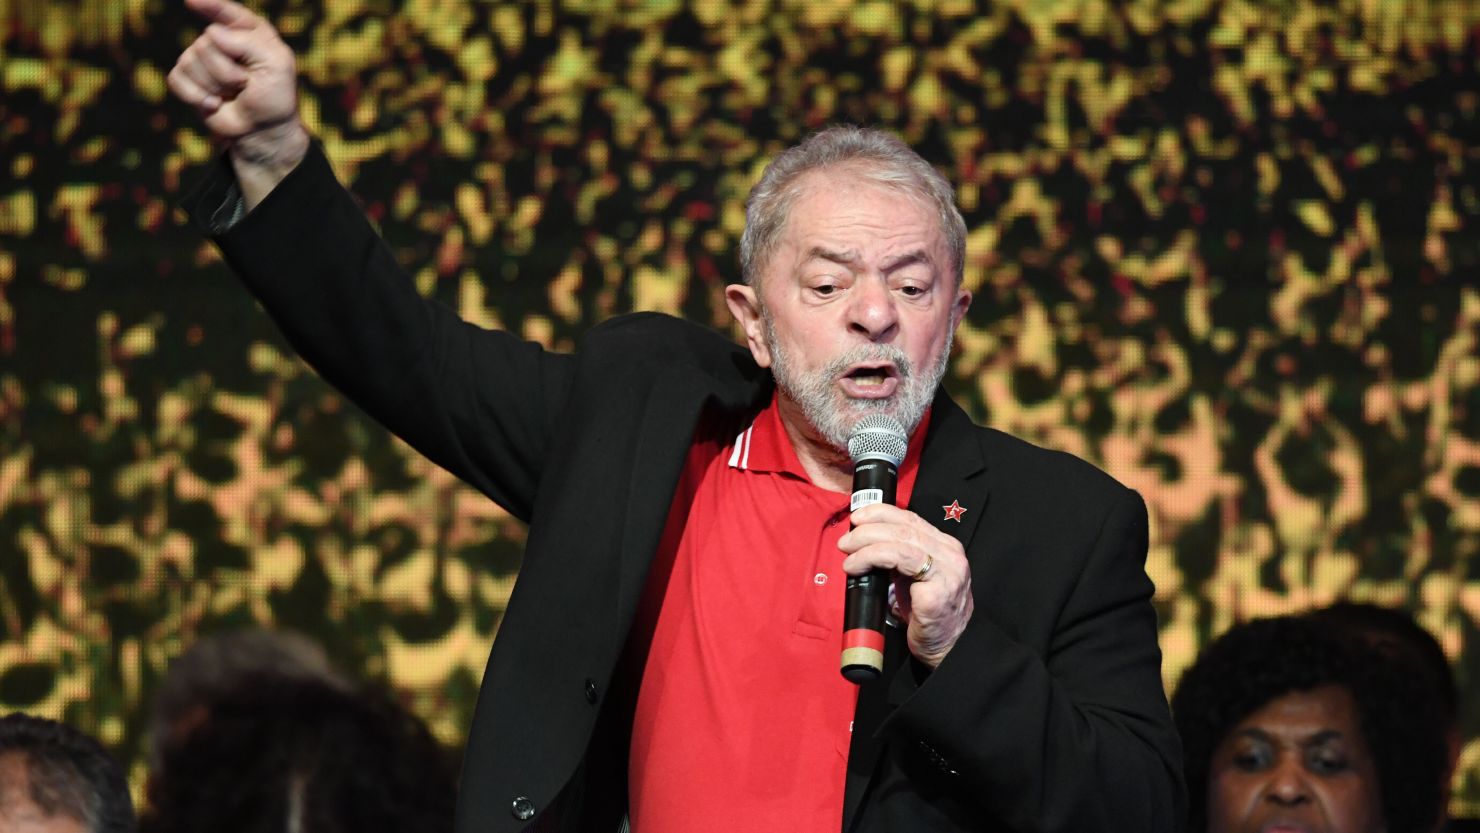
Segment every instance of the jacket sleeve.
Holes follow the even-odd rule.
[[[934,672],[901,675],[915,685],[880,729],[889,740],[922,749],[957,794],[971,796],[985,811],[1019,833],[1087,830],[1155,832],[1183,830],[1185,810],[1180,751],[1162,687],[1155,612],[1150,603],[1153,587],[1143,568],[1147,549],[1147,515],[1138,494],[1118,486],[1118,498],[1111,502],[1057,618],[1046,653],[1023,645],[979,608],[961,639]]]
[[[567,395],[573,362],[569,356],[552,354],[506,333],[485,330],[465,322],[448,307],[421,297],[348,192],[338,183],[317,142],[302,162],[250,214],[231,216],[236,184],[224,159],[183,204],[197,225],[215,238],[227,262],[257,298],[301,356],[344,395],[431,460],[473,485],[518,517],[527,520],[555,418]]]

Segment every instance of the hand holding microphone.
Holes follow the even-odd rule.
[[[962,544],[912,512],[894,505],[898,474],[907,450],[907,435],[898,420],[883,414],[870,414],[859,421],[849,438],[849,452],[854,464],[852,512],[853,529],[840,540],[839,547],[848,556],[843,565],[849,575],[845,599],[841,672],[851,682],[864,683],[882,674],[884,638],[883,633],[889,582],[895,582],[897,603],[911,653],[927,667],[935,668],[960,638],[974,610],[969,567]]]
[[[849,575],[846,585],[841,671],[844,677],[853,683],[862,683],[877,678],[883,670],[884,628],[889,573],[882,569],[874,569],[862,575]],[[870,414],[861,419],[850,434],[848,444],[854,470],[850,511],[856,512],[862,507],[879,503],[895,505],[899,469],[907,451],[907,436],[901,423],[893,417],[883,414]]]

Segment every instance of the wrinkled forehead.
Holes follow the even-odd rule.
[[[802,173],[793,182],[794,196],[793,205],[810,194],[825,191],[839,192],[860,191],[873,191],[905,198],[916,204],[923,210],[935,214],[932,198],[920,183],[896,170],[865,160],[846,160]]]
[[[945,246],[945,231],[929,197],[907,184],[869,175],[875,171],[861,170],[857,164],[837,166],[807,173],[797,178],[783,225],[778,229],[781,240],[801,229],[829,228],[832,224],[865,219],[877,219],[892,227],[912,223],[918,225],[931,245]],[[877,210],[885,205],[890,205],[886,215],[879,214]]]
[[[931,259],[944,273],[954,274],[956,266],[949,233],[937,202],[921,183],[902,172],[862,160],[850,160],[803,173],[789,186],[791,193],[771,252],[784,241],[796,242],[798,233],[829,229],[834,222],[838,224],[881,222],[880,237],[888,237],[894,232],[914,231],[916,247],[927,249]]]

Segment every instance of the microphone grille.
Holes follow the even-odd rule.
[[[903,426],[897,418],[881,413],[872,413],[864,416],[854,426],[848,438],[848,449],[851,460],[856,464],[864,459],[882,457],[889,458],[896,466],[901,465],[906,454],[908,438]]]

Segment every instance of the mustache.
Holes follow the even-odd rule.
[[[841,376],[854,366],[859,364],[887,362],[894,365],[898,372],[901,383],[913,377],[914,369],[909,358],[901,348],[887,344],[866,344],[853,347],[831,361],[824,367],[819,375],[823,379],[832,380]]]

